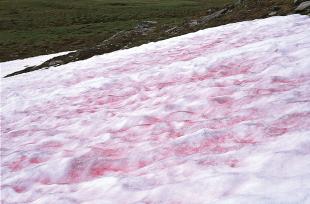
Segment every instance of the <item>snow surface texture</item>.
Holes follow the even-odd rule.
[[[242,204],[257,204],[310,203],[310,30],[310,18],[298,15],[237,23],[205,30],[179,37],[126,50],[119,51],[62,66],[2,79],[1,146],[2,181],[1,186],[1,203],[28,203],[45,204],[52,203],[73,204],[80,203],[87,204],[126,203],[145,204],[165,203],[174,204],[202,203],[223,204],[231,203]]]
[[[19,71],[26,68],[26,67],[38,65],[48,60],[58,56],[68,54],[70,51],[66,52],[64,52],[47,55],[40,56],[38,57],[34,57],[18,60],[11,61],[0,63],[0,76],[3,77],[14,72]]]

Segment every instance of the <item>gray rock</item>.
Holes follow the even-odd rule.
[[[136,27],[143,28],[149,28],[155,26],[157,23],[157,21],[143,21],[139,23],[138,24]]]
[[[147,32],[152,31],[155,27],[155,25],[159,22],[155,21],[141,21],[143,22],[139,22],[137,25],[136,27],[135,25],[135,31],[142,34],[143,35],[147,35]]]
[[[300,3],[307,1],[305,0],[294,0],[294,4],[297,5],[302,4]]]
[[[228,9],[227,8],[223,8],[225,9],[222,9],[218,11],[207,16],[202,17],[200,18],[200,22],[205,24],[206,23],[211,20],[219,17],[225,13],[226,13]]]
[[[178,32],[178,28],[177,27],[173,27],[165,31],[166,33],[171,34],[176,34]]]
[[[51,66],[58,66],[63,64],[64,62],[61,60],[52,60],[54,61],[50,61],[48,65]]]
[[[199,25],[198,21],[196,20],[192,20],[187,24],[191,27],[193,27]]]
[[[136,27],[135,28],[137,31],[142,32],[147,31],[154,27],[158,22],[156,21],[143,21],[139,23],[138,23]]]
[[[306,1],[302,3],[294,10],[297,11],[303,11],[309,8],[310,8],[310,1]]]
[[[267,15],[272,16],[273,16],[277,14],[277,13],[278,12],[275,11],[271,12]]]

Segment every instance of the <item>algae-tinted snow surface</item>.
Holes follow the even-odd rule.
[[[1,100],[1,203],[62,203],[66,204],[85,203],[121,203],[153,203],[210,203],[214,204],[225,203],[251,204],[262,203],[310,203],[310,22],[310,18],[297,15],[238,23],[205,30],[159,42],[116,52],[61,66],[2,79]]]

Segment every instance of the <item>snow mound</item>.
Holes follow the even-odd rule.
[[[5,77],[5,76],[24,69],[28,67],[33,66],[39,65],[44,62],[55,57],[67,54],[71,51],[67,51],[69,52],[63,52],[52,54],[39,56],[37,57],[33,57],[22,59],[16,60],[0,63],[0,77]]]
[[[93,204],[118,203],[122,204],[163,203],[210,203],[215,204],[310,203],[310,29],[310,18],[297,15],[238,23],[205,30],[159,42],[95,57],[87,60],[53,68],[2,79],[1,100],[1,203],[32,203]]]

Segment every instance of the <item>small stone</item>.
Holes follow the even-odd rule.
[[[143,35],[147,34],[145,33],[152,30],[158,22],[156,21],[143,21],[139,23],[138,23],[136,27],[135,26],[135,30],[139,33],[143,33],[141,34]]]
[[[148,28],[152,27],[157,24],[157,21],[143,21],[139,23],[138,23],[137,27],[140,28]]]
[[[223,9],[218,11],[211,14],[207,16],[201,17],[200,20],[202,23],[206,23],[211,20],[219,17],[228,11],[228,9],[226,8]]]
[[[165,31],[166,33],[173,34],[177,31],[177,27],[173,27]],[[192,22],[191,20],[190,24]]]
[[[197,26],[199,24],[197,20],[192,20],[189,22],[189,26],[192,27]]]
[[[277,12],[275,11],[272,12],[271,13],[270,11],[269,16],[273,16],[277,14]]]
[[[63,64],[63,61],[61,60],[57,60],[49,62],[49,66],[55,66]]]

